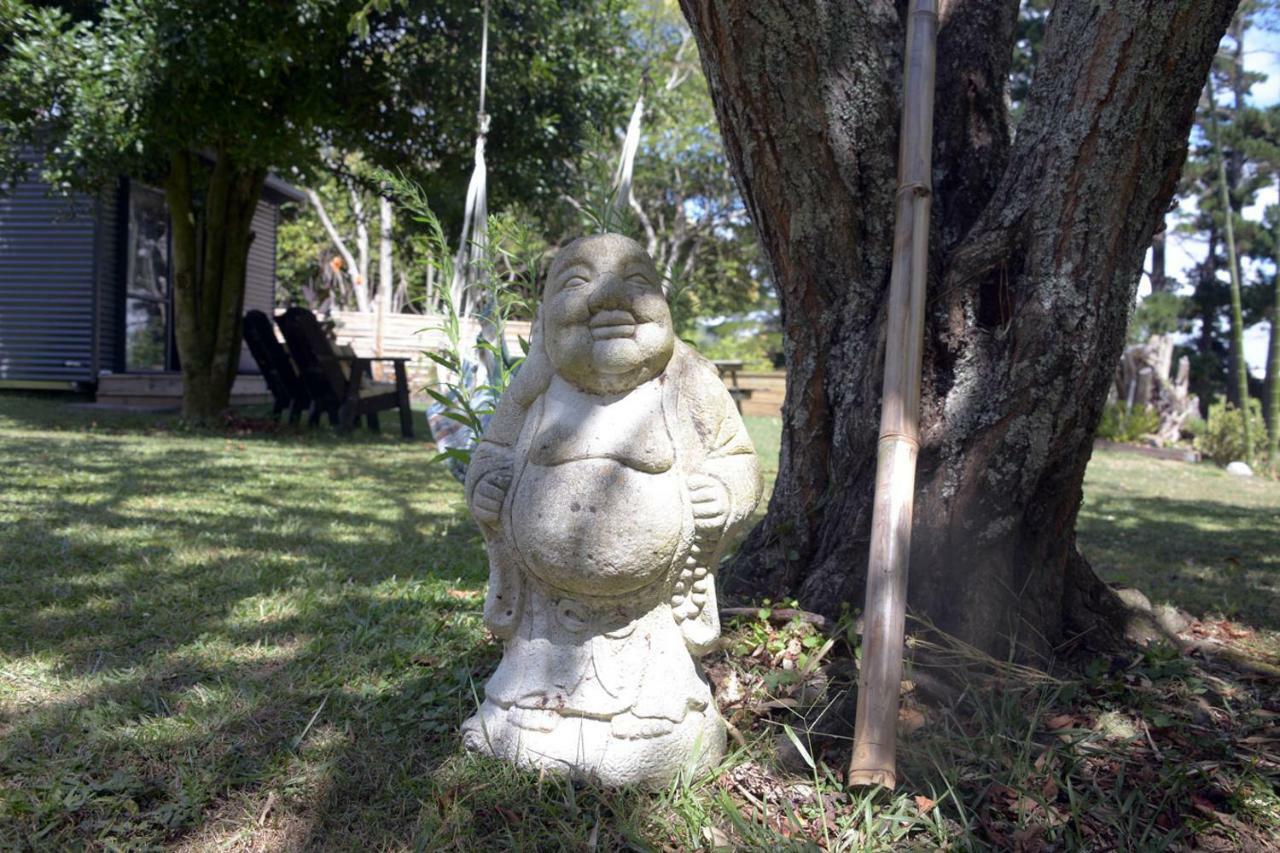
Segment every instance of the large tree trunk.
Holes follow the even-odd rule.
[[[203,205],[196,205],[197,185],[192,172],[197,159],[185,151],[173,155],[164,187],[173,229],[172,245],[175,333],[183,380],[183,418],[196,423],[210,423],[227,407],[240,356],[247,256],[253,236],[252,219],[265,177],[265,169],[240,170],[224,155],[217,156],[202,194]]]
[[[1018,0],[953,0],[942,7],[935,123],[935,200],[920,455],[910,587],[910,606],[942,628],[992,651],[1046,651],[1081,633],[1102,644],[1119,637],[1121,607],[1076,551],[1074,529],[1092,438],[1119,355],[1145,252],[1179,176],[1196,99],[1235,0],[1123,0],[1056,4],[1018,136],[1011,141],[1004,99]],[[680,0],[697,37],[728,152],[771,264],[782,305],[788,377],[779,475],[766,519],[751,533],[727,576],[731,596],[796,595],[805,607],[829,613],[862,595],[870,520],[891,236],[903,21],[885,0]]]
[[[1153,293],[1172,293],[1175,289],[1175,281],[1167,275],[1166,252],[1166,236],[1165,223],[1161,221],[1159,229],[1153,237],[1151,247],[1152,263],[1151,278],[1151,288]]]

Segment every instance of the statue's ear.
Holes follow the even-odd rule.
[[[544,324],[544,306],[539,305],[532,323],[528,351],[516,377],[507,393],[516,393],[521,407],[525,408],[547,388],[554,371],[545,347]]]
[[[540,303],[535,312],[535,316],[531,324],[531,331],[529,343],[529,352],[526,357],[532,357],[536,351],[541,350],[544,357],[545,357],[543,325],[544,326],[543,318],[544,314],[543,306]]]
[[[541,306],[531,326],[529,350],[507,389],[498,400],[493,417],[484,433],[484,441],[507,447],[513,446],[519,435],[529,408],[548,387],[554,372],[543,343]]]

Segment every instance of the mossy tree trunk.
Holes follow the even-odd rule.
[[[261,168],[239,168],[223,151],[217,153],[205,180],[201,180],[202,159],[185,151],[173,154],[164,187],[172,224],[172,268],[175,315],[175,332],[183,383],[183,417],[191,422],[208,424],[227,408],[239,361],[248,251],[253,238],[252,219],[267,173]]]
[[[985,649],[1046,652],[1081,634],[1100,645],[1119,640],[1123,610],[1076,550],[1074,529],[1093,437],[1119,355],[1144,256],[1178,181],[1198,95],[1235,0],[1124,0],[1056,4],[1017,137],[1010,135],[1004,99],[1018,0],[954,0],[941,8],[934,155],[934,206],[919,465],[909,595],[912,611]],[[876,0],[680,0],[699,43],[729,157],[770,261],[782,308],[788,374],[779,475],[766,518],[749,536],[727,575],[727,592],[737,596],[797,596],[804,607],[829,613],[862,597],[870,525],[891,238],[903,26],[894,4]]]

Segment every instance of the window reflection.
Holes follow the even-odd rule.
[[[126,370],[164,370],[171,366],[168,356],[169,276],[169,219],[163,195],[157,191],[135,185],[130,192],[126,282]]]

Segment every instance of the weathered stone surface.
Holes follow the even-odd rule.
[[[642,248],[624,236],[604,235],[577,240],[557,255],[533,332],[530,354],[500,403],[468,470],[467,498],[484,535],[491,565],[485,623],[505,644],[503,660],[486,686],[481,708],[462,726],[466,747],[525,765],[610,784],[666,785],[682,772],[712,766],[724,752],[725,729],[696,658],[710,649],[719,635],[714,573],[725,547],[750,516],[761,492],[759,466],[744,426],[714,367],[675,337],[659,276]]]
[[[1233,461],[1226,466],[1226,472],[1230,475],[1242,477],[1252,477],[1253,473],[1251,468],[1247,463],[1240,461]]]

